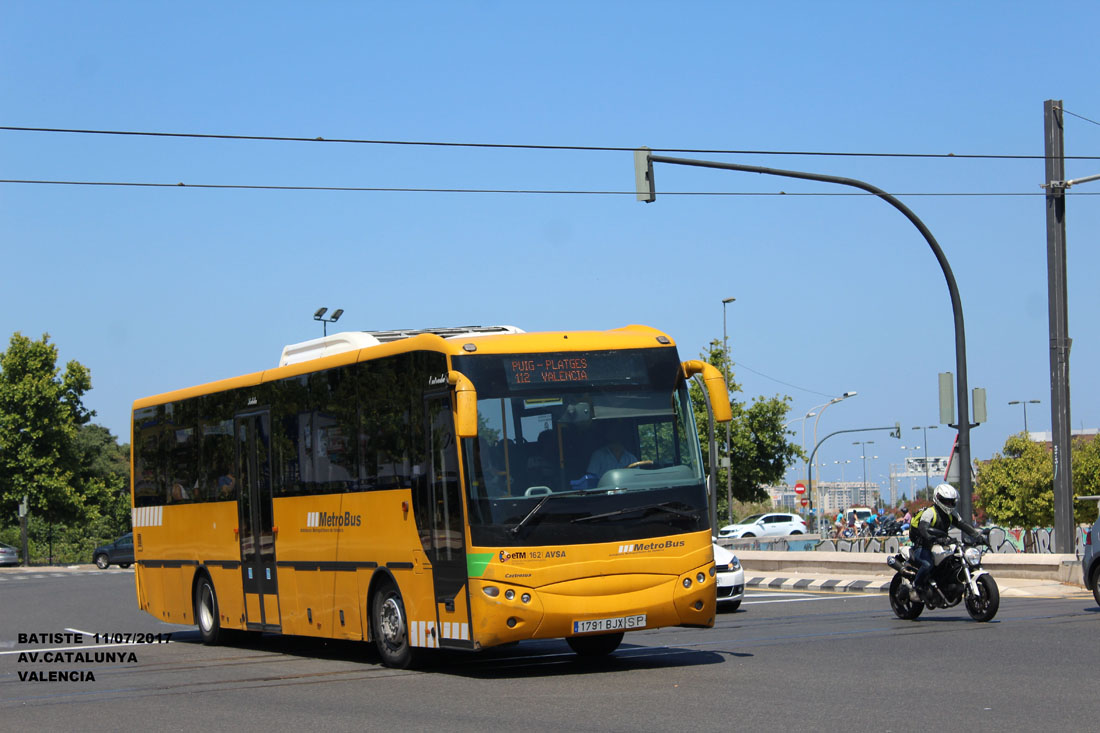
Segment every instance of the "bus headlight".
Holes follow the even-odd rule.
[[[690,588],[692,584],[692,581],[690,577],[685,577],[683,580],[683,587],[686,589]]]
[[[488,596],[494,598],[498,596],[500,592],[498,588],[494,586],[483,586],[483,592]]]

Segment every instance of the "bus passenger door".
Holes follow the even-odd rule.
[[[239,521],[242,578],[245,601],[246,627],[250,630],[277,631],[281,629],[275,561],[275,535],[273,524],[270,448],[270,412],[264,411],[237,415],[235,422],[238,474],[240,478]]]
[[[431,543],[429,556],[432,564],[438,623],[437,627],[441,644],[445,646],[464,647],[471,646],[467,564],[465,548],[465,526],[455,430],[449,393],[429,396],[426,401],[429,442],[429,493],[431,505],[429,521]]]

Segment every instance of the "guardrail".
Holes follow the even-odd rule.
[[[821,542],[818,535],[797,535],[783,538],[752,538],[745,540],[720,539],[719,544],[735,552],[747,572],[826,574],[833,576],[892,576],[893,572],[886,563],[886,558],[895,553],[901,542],[885,551],[871,551],[853,550],[848,551],[812,549]],[[983,566],[996,576],[1007,578],[1046,580],[1082,584],[1080,561],[1075,554],[1049,554],[999,553],[986,552],[983,557]],[[854,538],[846,541],[851,543],[902,538]],[[758,549],[763,545],[775,546],[784,545],[782,549]],[[794,545],[808,545],[808,549],[794,549]]]

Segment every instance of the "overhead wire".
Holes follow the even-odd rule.
[[[754,369],[746,364],[742,361],[731,361],[732,366],[743,368],[759,376],[782,385],[805,392],[829,398],[835,397],[835,395],[828,394],[806,388],[778,379]]]
[[[602,152],[634,152],[634,147],[490,143],[250,135],[14,126],[0,126],[0,131],[103,135],[250,141],[301,142],[409,146]],[[168,188],[176,187],[233,190],[377,192],[472,194],[586,195],[633,196],[636,191],[537,189],[333,186],[243,184],[26,179],[0,179],[0,183],[34,185]],[[853,152],[683,148],[650,148],[654,152],[671,153],[902,158],[1030,160],[1045,158],[1039,155]],[[875,196],[865,192],[819,192],[661,191],[663,196]],[[900,192],[893,195],[912,197],[994,197],[1045,196],[1045,192]],[[1067,159],[1093,160],[1100,156],[1066,156]],[[1099,195],[1094,192],[1074,192],[1067,195]],[[1088,118],[1066,111],[1070,114],[1090,122]]]
[[[1062,111],[1064,113],[1092,124],[1100,126],[1100,122],[1094,120],[1079,114],[1070,111],[1063,108]]]
[[[172,138],[318,143],[499,149],[516,149],[558,151],[612,152],[633,152],[638,147],[501,143],[346,138],[291,136],[169,132],[16,126],[0,126],[0,131],[54,133]],[[653,147],[652,152],[673,153],[748,155],[856,157],[887,158],[1042,160],[1044,155],[994,154],[819,151],[803,151],[751,149],[675,148]],[[1100,160],[1100,156],[1064,156],[1068,159]]]
[[[636,196],[637,192],[632,190],[533,189],[477,188],[401,187],[332,186],[191,183],[179,182],[92,181],[29,179],[0,179],[0,184],[48,185],[70,186],[158,188],[180,188],[230,190],[291,191],[429,193],[462,194],[498,194],[616,196]],[[793,197],[873,197],[877,194],[866,192],[792,192],[784,191],[762,192],[734,191],[661,191],[659,195],[668,196]],[[1046,193],[1041,192],[896,192],[891,195],[903,197],[1043,197]],[[1100,192],[1066,191],[1066,196],[1085,196],[1100,195]]]

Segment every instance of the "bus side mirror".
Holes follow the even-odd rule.
[[[478,436],[477,395],[472,382],[460,372],[451,369],[448,373],[448,382],[455,387],[456,421],[456,433],[459,438],[473,438]]]
[[[690,360],[682,363],[682,367],[685,378],[689,378],[697,374],[702,374],[703,380],[714,417],[716,422],[729,422],[732,418],[732,414],[726,382],[724,377],[718,369],[709,363],[699,360]]]

